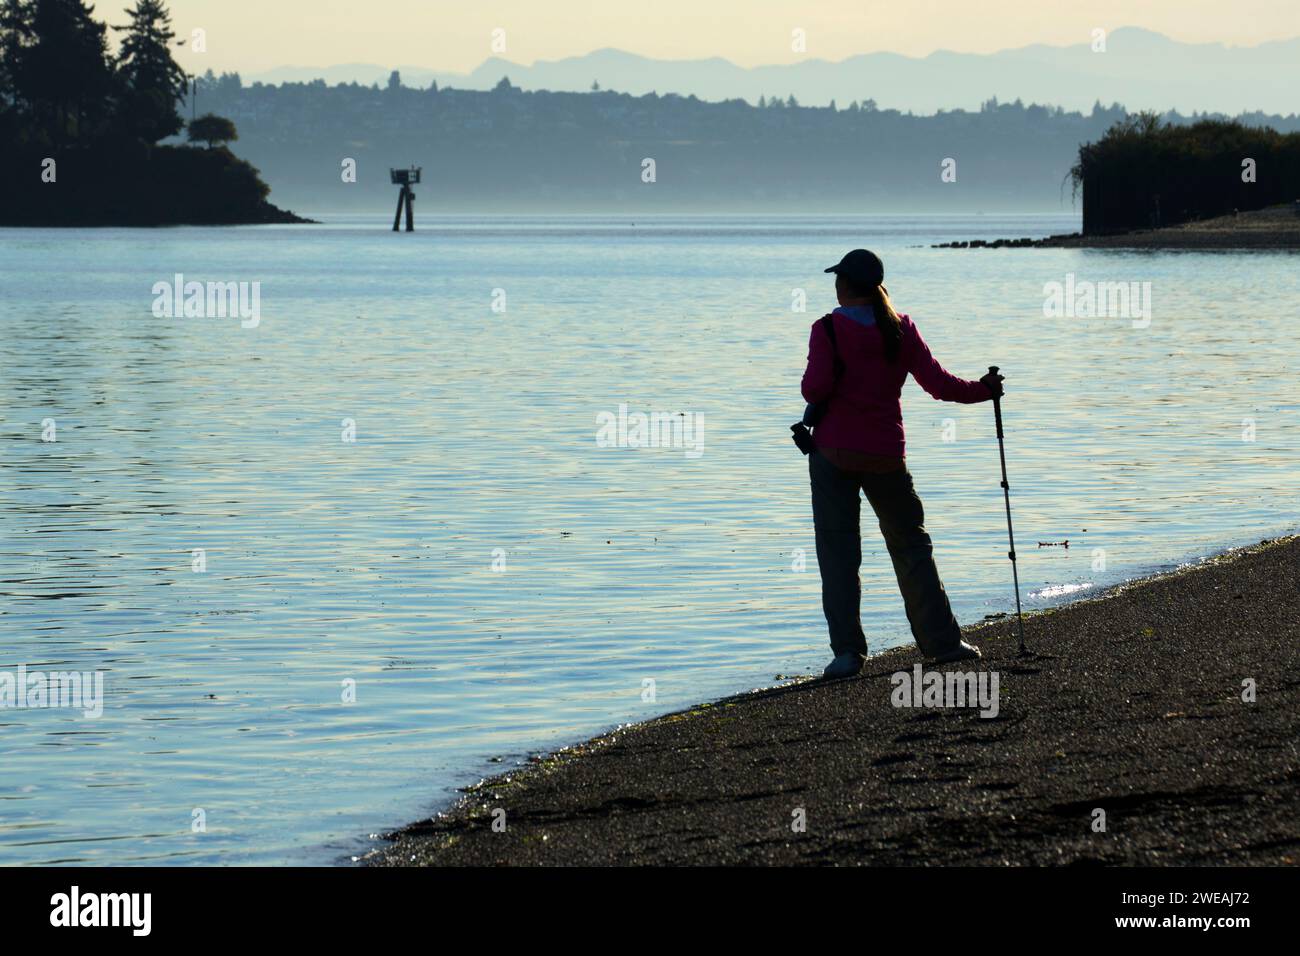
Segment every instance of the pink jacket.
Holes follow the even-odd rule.
[[[882,336],[876,324],[864,325],[837,310],[832,314],[838,354],[844,365],[838,381],[834,380],[832,345],[820,322],[814,324],[810,336],[808,361],[801,387],[804,398],[812,404],[830,398],[822,421],[813,429],[815,443],[820,447],[851,449],[875,455],[903,457],[906,450],[900,397],[902,387],[909,373],[934,399],[969,404],[989,400],[993,396],[982,382],[963,379],[948,372],[932,355],[919,331],[907,315],[901,315],[902,341],[897,361],[891,365],[884,358]]]

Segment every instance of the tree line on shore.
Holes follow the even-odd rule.
[[[189,78],[172,56],[173,34],[168,10],[162,0],[137,0],[125,13],[125,23],[111,25],[97,20],[85,0],[0,0],[0,138],[7,146],[0,160],[0,221],[17,224],[213,222],[274,220],[283,215],[264,201],[269,190],[250,165],[217,146],[238,136],[230,120],[212,115],[197,118],[188,128],[191,140],[208,144],[206,151],[158,143],[186,129],[178,108],[186,95]],[[121,36],[116,51],[110,51],[110,31]]]
[[[415,164],[427,168],[420,199],[428,211],[685,211],[878,212],[1072,211],[1068,176],[1081,147],[1131,116],[1119,103],[1080,111],[990,98],[976,111],[954,110],[925,115],[879,108],[868,94],[846,107],[808,107],[775,95],[756,105],[737,99],[715,102],[674,94],[631,95],[604,88],[587,92],[524,91],[503,78],[492,90],[405,86],[395,72],[387,84],[244,83],[237,74],[208,74],[199,81],[198,102],[238,122],[241,152],[266,172],[280,194],[296,205],[338,210],[378,209],[391,203],[387,169]],[[1249,114],[1235,118],[1244,125],[1300,129],[1300,116]],[[340,180],[339,162],[354,159],[359,172],[355,183]],[[1209,117],[1168,113],[1161,120],[1191,126]],[[644,158],[656,160],[657,176],[653,185],[640,179]],[[952,159],[953,177],[942,179],[945,159]]]
[[[1251,127],[1237,121],[1206,119],[1187,125],[1171,123],[1152,113],[1140,113],[1115,124],[1097,141],[1082,145],[1071,176],[1076,189],[1082,191],[1084,233],[1101,234],[1173,225],[1300,200],[1300,132],[1281,133],[1269,127]]]

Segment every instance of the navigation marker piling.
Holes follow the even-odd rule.
[[[412,167],[405,169],[390,169],[390,175],[392,184],[401,186],[393,227],[393,231],[399,231],[403,208],[405,206],[406,224],[406,232],[413,232],[413,202],[415,197],[412,186],[421,182],[422,167]]]

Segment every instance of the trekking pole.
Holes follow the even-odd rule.
[[[1016,593],[1017,627],[1020,654],[1024,655],[1026,651],[1023,628],[1023,621],[1019,591],[1018,576],[1009,497],[1009,484],[1007,478],[1004,444],[1004,436],[999,396],[994,396],[993,401],[995,414],[996,432],[999,445],[1002,478],[1001,485],[1004,491],[1010,550],[1008,554],[1013,570],[1013,579]],[[996,376],[999,370],[997,366],[989,366],[989,374]]]

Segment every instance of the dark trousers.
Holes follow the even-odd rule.
[[[915,641],[926,656],[937,656],[955,648],[962,636],[933,559],[931,540],[924,527],[923,505],[914,489],[912,477],[905,468],[882,474],[842,471],[817,452],[808,455],[811,484],[817,558],[822,581],[823,606],[834,654],[867,653],[867,644],[860,620],[861,587],[859,573],[861,561],[860,492],[864,493],[877,518],[889,553]]]

